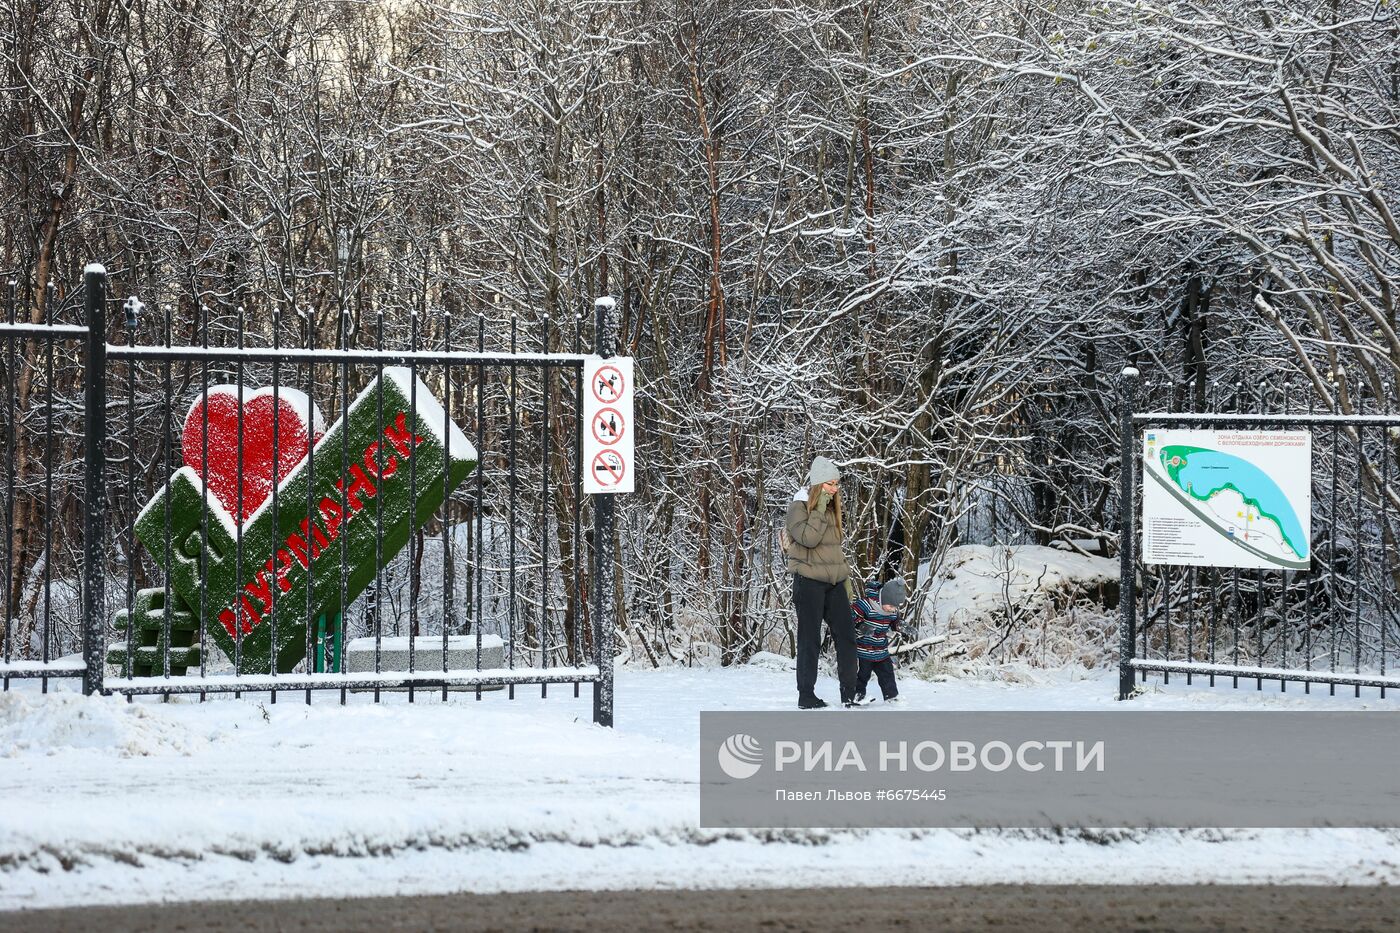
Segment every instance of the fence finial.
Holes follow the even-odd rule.
[[[138,297],[133,295],[128,297],[123,306],[125,314],[125,320],[127,328],[133,331],[137,329],[140,315],[144,308],[144,304]]]

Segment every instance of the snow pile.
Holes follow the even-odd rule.
[[[796,668],[795,659],[769,651],[759,651],[749,658],[747,664],[749,666],[769,671],[780,672],[793,672]]]
[[[206,741],[157,713],[155,707],[128,703],[119,697],[85,698],[79,694],[60,692],[43,695],[25,692],[0,693],[0,758],[48,757],[75,750],[85,750],[123,758],[171,754],[188,755]]]
[[[946,633],[950,638],[930,665],[929,673],[975,672],[991,661],[1015,666],[1057,667],[1072,663],[1097,668],[1111,656],[1118,592],[1118,563],[1112,560],[1036,545],[970,545],[951,548],[935,572],[929,563],[920,568],[919,581],[930,593],[923,606],[921,635]]]

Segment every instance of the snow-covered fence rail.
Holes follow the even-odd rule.
[[[333,321],[188,303],[181,308],[126,300],[124,328],[107,328],[108,280],[95,265],[85,272],[83,323],[15,322],[12,288],[9,318],[0,328],[5,355],[6,555],[6,601],[3,678],[82,676],[88,692],[139,694],[261,692],[339,690],[405,690],[410,700],[426,692],[501,687],[592,686],[596,721],[612,724],[612,555],[593,543],[612,541],[611,510],[581,492],[580,447],[584,322],[582,316],[524,335],[513,320],[508,339],[490,347],[483,317],[414,314],[405,333],[386,334],[383,317],[342,313]],[[59,424],[52,397],[56,377],[84,387],[85,405]],[[608,302],[599,301],[593,326],[595,352],[607,353]],[[347,665],[349,640],[374,645],[372,670]],[[54,537],[83,544],[82,556],[60,564],[52,558]],[[57,508],[73,509],[75,535],[63,536]],[[27,403],[36,384],[50,394],[44,408]],[[76,350],[55,363],[54,347],[66,342]]]
[[[1371,393],[1363,381],[1342,388],[1327,411],[1314,395],[1266,384],[1213,386],[1203,399],[1211,411],[1136,410],[1137,376],[1131,369],[1124,376],[1120,412],[1122,467],[1120,494],[1123,597],[1119,656],[1120,698],[1128,698],[1149,675],[1167,684],[1175,673],[1187,680],[1229,678],[1231,684],[1277,682],[1284,691],[1290,682],[1339,688],[1378,687],[1381,696],[1400,685],[1394,669],[1400,646],[1400,562],[1397,558],[1397,519],[1400,515],[1400,414],[1391,409],[1388,392]],[[1227,474],[1228,463],[1211,464],[1209,488],[1196,488],[1206,476],[1186,477],[1191,455],[1168,448],[1167,430],[1218,431],[1223,442],[1245,444],[1292,431],[1311,473],[1295,477],[1296,492],[1279,491],[1277,498],[1300,517],[1277,516],[1262,492],[1243,488]],[[1253,557],[1239,560],[1185,552],[1197,544],[1178,547],[1154,506],[1156,529],[1142,528],[1144,489],[1153,482],[1170,494],[1174,467],[1182,495],[1170,500],[1195,514],[1175,521],[1183,536],[1217,532],[1228,554],[1234,546]],[[1284,476],[1291,469],[1280,454],[1262,456],[1260,475]],[[1213,525],[1227,497],[1228,513]]]

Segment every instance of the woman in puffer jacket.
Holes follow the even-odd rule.
[[[821,624],[824,619],[835,641],[842,704],[854,705],[857,662],[851,604],[850,570],[842,549],[843,537],[839,471],[832,460],[819,455],[812,463],[804,487],[797,490],[787,511],[788,565],[794,576],[793,598],[797,616],[797,648],[796,671],[799,709],[824,708],[827,704],[815,695],[816,670],[821,638]]]

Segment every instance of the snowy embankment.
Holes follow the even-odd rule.
[[[919,885],[1003,882],[1400,882],[1400,834],[1373,831],[1183,831],[1056,833],[1023,831],[723,831],[698,828],[698,712],[702,709],[788,709],[794,695],[791,677],[771,655],[763,664],[735,670],[621,671],[616,731],[592,726],[588,690],[575,700],[567,686],[509,701],[503,693],[422,697],[411,708],[400,694],[377,706],[357,694],[345,708],[327,693],[307,708],[298,694],[267,698],[127,702],[23,689],[0,698],[0,908],[169,900],[587,888],[854,885],[870,883]],[[1266,691],[1169,687],[1122,706],[1114,703],[1109,675],[1060,673],[1033,685],[902,680],[909,709],[1028,709],[1391,708],[1394,702]],[[810,715],[879,716],[880,706]],[[835,684],[825,676],[818,688],[834,697]]]
[[[1116,560],[1037,545],[965,545],[948,549],[936,569],[928,562],[919,567],[918,583],[927,596],[923,601],[918,637],[943,636],[947,638],[923,668],[928,675],[1021,677],[1021,665],[1052,667],[1073,664],[1093,668],[1109,662],[1113,655],[1116,634],[1119,568]]]

